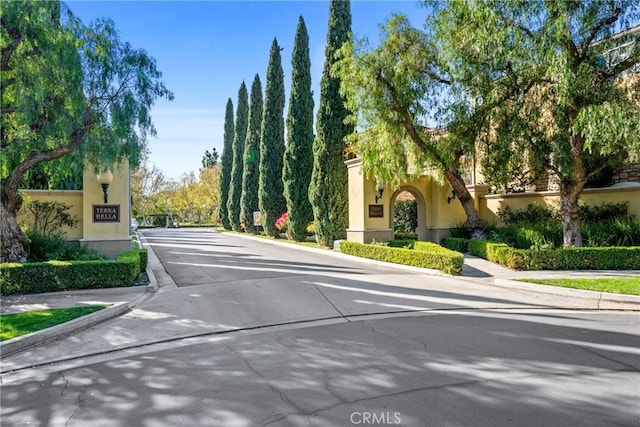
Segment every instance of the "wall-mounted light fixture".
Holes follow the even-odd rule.
[[[97,179],[101,186],[103,190],[104,202],[106,205],[108,202],[108,190],[109,186],[113,179],[113,175],[110,170],[105,170],[107,171],[102,172],[97,175]]]
[[[450,204],[453,199],[454,201],[457,197],[457,192],[454,190],[452,190],[452,195],[448,197],[447,198],[447,203]]]
[[[382,198],[384,190],[384,184],[380,183],[378,183],[377,186],[378,195],[375,196],[375,203],[377,204],[379,200],[380,199]]]

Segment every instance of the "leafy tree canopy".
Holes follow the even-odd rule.
[[[442,60],[467,93],[476,98],[478,111],[484,118],[478,140],[483,145],[485,174],[507,181],[524,166],[531,166],[534,175],[549,173],[557,178],[560,184],[562,217],[565,246],[582,246],[578,208],[578,197],[589,179],[607,167],[618,165],[640,153],[640,79],[629,73],[640,64],[640,35],[637,30],[628,35],[614,33],[638,22],[640,7],[637,2],[616,0],[603,2],[532,1],[526,2],[454,2],[433,4],[436,11],[431,24],[440,46]]]
[[[164,85],[154,59],[141,49],[136,49],[120,39],[110,19],[98,19],[87,26],[57,2],[30,1],[6,2],[1,9],[0,45],[2,53],[0,67],[2,87],[0,118],[0,148],[4,154],[0,176],[2,180],[2,260],[24,260],[24,252],[21,248],[24,238],[15,221],[15,214],[23,202],[17,191],[28,171],[40,164],[70,155],[77,155],[76,162],[89,158],[98,170],[126,157],[136,166],[148,135],[156,134],[149,110],[158,97],[173,99],[173,95]]]
[[[209,150],[206,150],[201,161],[203,169],[206,168],[212,167],[217,165],[219,157],[219,155],[216,148],[214,147],[211,153]]]

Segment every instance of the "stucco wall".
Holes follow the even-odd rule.
[[[32,190],[24,189],[20,191],[25,198],[25,202],[18,214],[18,221],[21,226],[29,225],[33,224],[33,216],[27,208],[28,203],[36,201],[47,202],[52,202],[57,201],[65,204],[71,208],[67,212],[78,221],[74,227],[63,226],[61,230],[69,240],[75,240],[83,238],[83,224],[84,220],[83,203],[83,191],[79,190]]]
[[[499,209],[504,209],[507,205],[513,210],[519,210],[524,209],[530,204],[536,203],[542,205],[547,205],[555,208],[559,207],[559,192],[533,192],[531,193],[520,193],[500,195],[487,195],[481,198],[480,211],[481,217],[485,220],[500,222],[497,213]],[[604,203],[616,203],[627,202],[630,214],[640,217],[640,184],[628,183],[624,186],[618,186],[603,188],[584,190],[580,197],[580,203],[590,205],[600,205]]]
[[[97,179],[93,166],[86,164],[83,174],[83,191],[59,190],[20,190],[31,201],[58,201],[70,206],[69,214],[78,220],[75,227],[63,227],[62,229],[68,240],[77,240],[94,248],[112,258],[131,249],[130,224],[130,183],[129,166],[126,161],[112,168],[113,180],[108,189],[108,205],[120,205],[120,216],[118,222],[101,223],[93,221],[93,205],[104,205],[103,190]],[[24,206],[18,215],[18,220],[21,225],[29,225],[33,223],[33,217]]]
[[[381,198],[376,203],[377,183],[363,175],[361,159],[354,159],[347,162],[349,174],[349,226],[347,233],[347,240],[367,243],[374,239],[379,242],[393,239],[393,202],[402,191],[410,191],[416,199],[418,210],[418,227],[417,232],[419,239],[439,242],[441,238],[450,235],[451,227],[465,222],[466,216],[458,199],[447,200],[453,195],[448,184],[443,183],[434,176],[427,173],[422,177],[408,181],[397,187],[386,187]],[[482,219],[498,223],[497,211],[508,206],[513,210],[524,210],[529,204],[536,203],[559,207],[559,193],[554,191],[492,195],[487,194],[489,187],[481,184],[467,186]],[[585,190],[580,197],[580,203],[592,205],[627,202],[631,214],[640,217],[640,183],[623,183],[613,187]],[[382,205],[384,214],[382,218],[369,218],[369,205]]]

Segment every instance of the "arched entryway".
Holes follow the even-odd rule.
[[[389,228],[395,231],[394,216],[395,205],[400,201],[405,200],[415,200],[416,204],[416,222],[417,226],[415,230],[418,240],[427,240],[426,202],[421,192],[416,187],[409,185],[403,185],[391,195],[389,206],[390,211],[388,215],[389,221]]]

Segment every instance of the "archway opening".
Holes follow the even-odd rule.
[[[418,208],[416,198],[412,192],[405,190],[401,190],[396,196],[393,205],[393,222],[394,238],[398,240],[413,239],[417,239],[418,217]]]

